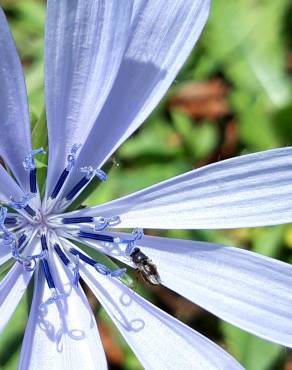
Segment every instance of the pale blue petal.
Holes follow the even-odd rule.
[[[67,297],[54,304],[48,305],[45,312],[40,310],[40,304],[50,297],[51,293],[45,280],[44,275],[40,267],[36,274],[33,299],[28,323],[26,329],[20,358],[19,369],[24,370],[41,370],[63,369],[78,370],[82,369],[91,370],[106,370],[107,366],[105,356],[97,328],[95,320],[85,296],[81,288],[72,287],[69,279],[58,259],[55,258],[51,260],[54,265],[52,272],[56,286],[61,288],[61,292],[66,292]]]
[[[78,211],[76,215],[108,216],[119,215],[122,221],[117,227],[137,227],[159,229],[214,229],[252,227],[288,223],[292,221],[292,146],[238,157],[218,162],[192,171],[155,185],[138,192],[103,205]]]
[[[6,202],[4,203],[10,202],[10,197],[12,196],[15,200],[19,200],[24,194],[23,192],[15,181],[5,170],[0,163],[0,179],[1,177],[0,186],[0,202]]]
[[[20,62],[5,16],[1,8],[0,9],[0,105],[0,156],[6,161],[19,183],[25,191],[29,191],[29,177],[23,166],[22,162],[31,149],[30,127],[30,123],[26,91],[24,79]]]
[[[233,369],[243,369],[239,364],[222,349],[198,333],[148,302],[120,282],[114,278],[105,277],[99,274],[90,267],[83,266],[81,272],[83,278],[107,312],[145,369],[165,370],[170,369],[206,370]]]
[[[10,249],[6,248],[4,248],[1,244],[0,242],[0,266],[1,266],[11,258],[11,254]]]
[[[103,109],[81,153],[77,167],[86,165],[101,166],[106,160],[143,122],[156,106],[168,89],[196,43],[206,21],[209,12],[210,0],[186,0],[142,1],[135,1],[130,40],[115,83]]]
[[[1,334],[14,312],[17,306],[26,290],[32,275],[32,273],[24,271],[23,267],[19,263],[15,263],[13,266],[0,283],[0,318],[1,316],[0,325],[0,332]]]
[[[238,248],[227,247],[215,244],[145,236],[137,245],[156,265],[164,285],[228,322],[265,339],[287,346],[292,348],[292,267],[288,264]]]
[[[162,284],[226,321],[245,330],[265,339],[287,346],[292,348],[292,267],[288,264],[242,249],[203,242],[146,236],[135,244],[149,257],[156,266],[161,277]],[[125,244],[116,245],[111,248],[104,246],[102,242],[82,238],[80,242],[100,252],[105,253],[133,267],[130,258],[125,256]],[[123,233],[114,233],[122,239],[129,239],[131,235]]]
[[[131,17],[132,1],[128,0],[111,1],[101,0],[48,0],[45,44],[45,84],[47,116],[49,139],[49,161],[47,185],[47,192],[51,191],[66,164],[66,158],[73,144],[84,142],[112,86],[126,46]]]

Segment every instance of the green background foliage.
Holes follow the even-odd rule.
[[[108,181],[92,191],[84,201],[83,205],[92,205],[124,195],[183,172],[218,160],[255,151],[290,145],[292,141],[292,87],[291,83],[292,61],[292,4],[290,0],[214,0],[209,21],[196,48],[165,98],[145,123],[119,150],[111,160]],[[287,349],[259,339],[217,319],[184,299],[163,288],[151,288],[139,282],[135,289],[158,305],[221,345],[239,360],[241,364],[249,370],[289,369],[292,365],[291,355]],[[47,140],[43,106],[43,33],[45,17],[45,6],[43,1],[33,0],[18,1],[14,0],[1,0],[1,4],[6,12],[23,64],[28,90],[34,143],[35,147],[47,146]],[[288,262],[292,262],[292,226],[286,226],[219,231],[169,231],[161,233],[149,229],[150,234],[189,239],[216,242],[250,249]],[[141,367],[104,312],[87,289],[102,336],[111,368],[133,370]],[[11,370],[16,368],[31,295],[31,289],[19,306],[0,341],[0,369]],[[39,157],[40,181],[44,182],[46,166],[46,157]],[[0,279],[4,272],[0,270]]]

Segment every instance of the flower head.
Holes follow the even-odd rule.
[[[91,256],[81,246],[87,246],[138,270],[147,282],[166,286],[233,324],[267,339],[290,346],[292,330],[291,294],[292,270],[289,265],[243,250],[213,244],[154,237],[144,235],[143,228],[228,228],[278,224],[292,221],[292,148],[278,149],[224,161],[195,170],[128,196],[99,206],[68,212],[68,208],[93,180],[107,181],[107,175],[101,168],[108,158],[145,119],[166,92],[199,37],[209,12],[209,0],[149,1],[116,0],[64,1],[48,0],[45,48],[45,80],[46,108],[49,142],[46,188],[43,200],[38,189],[36,157],[45,151],[41,148],[32,149],[26,92],[19,60],[4,15],[0,10],[0,154],[14,178],[0,165],[0,194],[2,202],[0,210],[1,264],[11,259],[15,262],[0,284],[0,330],[4,329],[30,281],[34,275],[34,294],[20,359],[20,369],[73,368],[106,369],[105,356],[93,315],[80,284],[80,277],[90,287],[146,369],[240,369],[240,365],[218,346],[154,306],[134,292],[124,281],[125,268],[108,265]],[[132,228],[132,233],[118,232],[117,228]]]

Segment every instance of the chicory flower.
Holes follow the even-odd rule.
[[[112,268],[92,258],[81,248],[81,243],[139,270],[147,281],[166,286],[233,324],[266,339],[291,347],[292,321],[291,303],[292,269],[289,265],[240,249],[205,243],[147,236],[143,234],[143,228],[177,228],[181,229],[250,227],[291,222],[292,212],[292,148],[277,149],[227,160],[198,169],[107,204],[70,212],[65,211],[94,178],[105,181],[107,177],[101,168],[111,155],[147,117],[165,93],[194,46],[207,19],[210,4],[208,0],[149,1],[145,0],[48,0],[45,45],[45,89],[49,147],[48,166],[45,196],[41,199],[36,178],[36,157],[43,149],[32,149],[26,91],[20,63],[3,12],[0,10],[0,155],[7,167],[0,166],[0,196],[4,206],[0,210],[0,230],[1,236],[0,265],[12,259],[16,262],[0,283],[0,331],[4,329],[34,275],[34,293],[19,364],[19,369],[107,369],[105,357],[95,320],[79,282],[80,276],[94,293],[146,369],[241,369],[240,365],[218,346],[148,302],[123,283],[124,268]],[[120,233],[115,228],[134,228],[132,233]]]

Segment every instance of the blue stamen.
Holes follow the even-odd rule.
[[[75,265],[72,270],[73,274],[73,283],[75,286],[79,286],[78,285],[80,279],[79,266],[79,255],[76,255],[76,261]]]
[[[67,157],[67,163],[68,163],[66,168],[69,172],[72,169],[75,164],[76,159],[77,155],[77,152],[82,145],[80,143],[76,144],[76,143],[72,145],[71,151],[69,155]]]
[[[54,248],[59,257],[66,266],[70,263],[70,261],[60,247],[57,243],[54,246]]]
[[[105,172],[100,169],[94,169],[93,167],[89,166],[87,167],[83,167],[79,170],[83,173],[86,173],[86,175],[69,191],[65,197],[66,200],[69,201],[73,199],[80,191],[82,189],[89,183],[94,176],[97,176],[101,181],[105,181],[107,180],[107,176]]]
[[[36,264],[36,259],[39,258],[44,258],[44,253],[34,255],[25,257],[20,254],[18,250],[24,243],[27,239],[27,234],[22,234],[18,240],[17,243],[15,237],[12,233],[8,232],[6,232],[5,239],[6,245],[10,245],[11,253],[14,259],[21,264],[26,271],[34,271]]]
[[[30,172],[30,191],[33,193],[37,193],[37,189],[36,170],[36,166],[34,158],[35,155],[45,153],[44,149],[42,148],[38,148],[40,149],[32,150],[25,158],[23,164],[25,170]]]
[[[137,248],[134,242],[129,242],[127,245],[126,250],[125,248],[125,253],[127,256],[131,256],[131,255]]]
[[[23,164],[24,167],[26,171],[30,171],[36,169],[36,165],[35,163],[34,156],[38,154],[42,154],[46,152],[44,150],[42,147],[35,150],[30,151],[30,153],[26,156],[25,157]]]
[[[65,224],[73,224],[86,223],[90,223],[94,221],[94,217],[66,217],[62,219],[62,223]]]
[[[43,260],[47,257],[47,250],[45,250],[41,252],[41,253],[25,257],[23,257],[23,261],[22,262],[23,266],[26,271],[34,271],[36,266],[36,260],[39,259],[42,261]]]
[[[70,261],[62,250],[60,246],[56,243],[55,242],[54,248],[59,257],[65,266],[67,266],[73,273],[73,284],[76,286],[78,286],[79,281],[80,277],[79,270],[79,255],[76,255],[76,262],[75,267]]]
[[[41,261],[43,269],[47,283],[50,289],[55,288],[55,284],[52,276],[50,270],[49,265],[46,259],[41,259]]]
[[[113,243],[115,242],[115,238],[111,236],[107,235],[97,234],[83,231],[79,231],[78,236],[82,238],[90,239],[100,241],[108,242]]]
[[[21,198],[17,201],[13,199],[13,197],[10,198],[11,202],[7,205],[10,207],[17,210],[24,209],[27,213],[33,217],[37,214],[36,213],[28,204],[35,196],[35,194],[31,193],[27,193]]]
[[[94,267],[94,266],[96,263],[96,261],[89,257],[88,257],[82,253],[73,248],[70,248],[69,252],[76,256],[78,255],[81,260],[90,265]]]
[[[37,181],[36,172],[36,168],[30,171],[30,191],[33,193],[37,193]]]
[[[41,241],[42,249],[44,250],[48,250],[46,235],[44,234],[42,234],[41,237]]]
[[[104,275],[108,275],[112,277],[119,277],[125,273],[126,271],[126,269],[124,268],[120,268],[113,271],[111,270],[106,266],[102,264],[98,263],[97,262],[94,266],[95,270],[101,274]]]
[[[118,216],[113,216],[108,218],[104,217],[95,217],[94,219],[95,225],[94,229],[96,230],[94,231],[101,231],[108,227],[112,227],[119,224],[120,222],[120,217]]]
[[[36,212],[28,205],[25,207],[24,206],[24,210],[31,216],[34,217],[36,216]]]
[[[126,255],[129,256],[134,252],[137,247],[136,246],[136,241],[140,240],[144,235],[143,229],[135,229],[132,231],[133,239],[131,240],[121,240],[121,243],[126,243],[127,245],[125,252]]]
[[[13,249],[16,248],[16,242],[14,234],[3,228],[1,230],[3,233],[3,245],[6,247],[10,247],[13,252]],[[13,253],[12,251],[12,255]]]
[[[28,235],[25,233],[21,234],[21,235],[17,241],[15,235],[6,228],[2,222],[7,213],[7,208],[0,208],[0,229],[3,233],[2,239],[3,241],[3,245],[10,248],[12,256],[15,260],[21,264],[26,271],[34,271],[36,264],[36,259],[41,259],[45,258],[47,254],[47,249],[41,253],[30,256],[22,256],[19,252],[19,248],[27,241]]]
[[[70,153],[67,157],[67,165],[66,167],[61,174],[50,197],[51,199],[55,199],[59,193],[69,174],[75,163],[76,159],[77,152],[81,146],[81,144],[74,144],[71,149]]]
[[[18,246],[19,249],[27,239],[27,235],[26,234],[22,234],[19,238],[17,242]]]
[[[40,309],[43,310],[47,307],[46,306],[64,298],[66,294],[58,294],[56,290],[55,284],[50,270],[49,264],[46,258],[44,257],[41,260],[42,266],[48,286],[52,292],[52,295],[46,301],[41,304],[40,305]],[[48,251],[47,241],[46,236],[47,235],[43,234],[41,236],[41,243],[43,251],[45,254],[45,256],[47,255]]]
[[[51,199],[55,199],[59,193],[63,185],[69,174],[69,170],[65,169],[64,169],[61,175],[58,180],[56,185],[50,197]]]
[[[15,225],[17,224],[17,220],[16,217],[6,217],[4,223],[7,225]]]
[[[68,201],[73,199],[75,195],[79,193],[79,191],[91,180],[86,178],[88,177],[85,176],[69,191],[65,197],[66,200]]]
[[[7,216],[8,211],[6,207],[0,207],[0,231],[4,229],[7,230],[5,226],[6,225],[16,225],[18,221],[16,217],[10,216],[12,217]]]
[[[123,268],[120,268],[116,270],[112,271],[106,266],[97,262],[91,258],[87,256],[73,248],[70,248],[70,253],[71,253],[77,257],[78,255],[81,260],[95,268],[96,271],[103,275],[105,275],[113,277],[119,277],[125,273],[127,269]]]
[[[4,226],[5,218],[6,220],[8,210],[7,209],[6,207],[2,207],[1,205],[0,210],[0,225],[3,226]]]
[[[101,181],[105,181],[107,180],[107,176],[105,172],[103,170],[99,169],[95,169],[91,166],[86,166],[88,167],[83,167],[79,170],[83,173],[86,173],[86,177],[89,181],[90,180],[95,176],[98,177]]]
[[[61,300],[65,298],[66,298],[67,295],[65,294],[61,294],[57,293],[57,292],[56,288],[51,288],[52,295],[44,302],[39,305],[39,309],[42,311],[46,311],[46,307],[51,304],[56,303],[56,302]]]
[[[65,217],[62,219],[62,223],[67,225],[72,224],[93,223],[94,223],[94,230],[97,231],[101,231],[108,227],[112,227],[119,224],[120,222],[120,217],[118,216],[113,216],[108,218],[104,217],[96,217],[86,216],[84,217]]]

